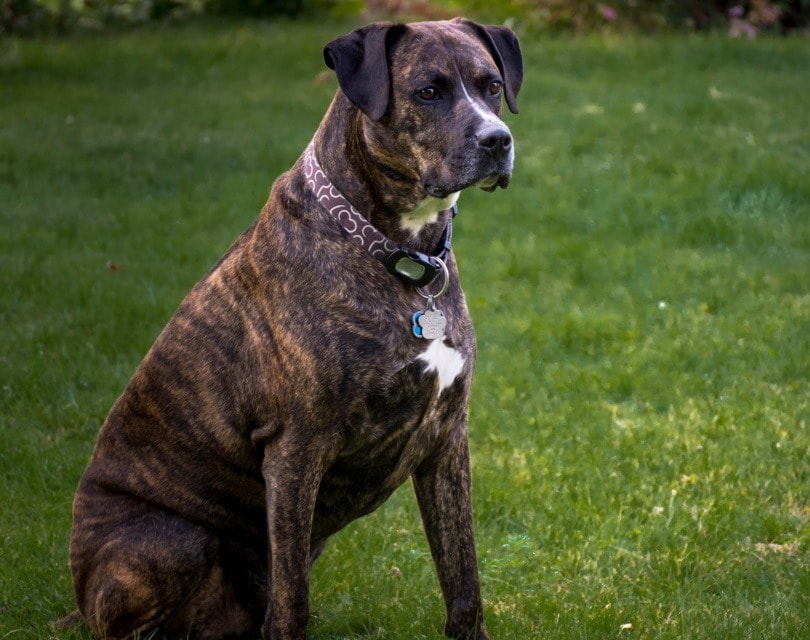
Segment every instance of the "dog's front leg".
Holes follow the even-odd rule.
[[[487,640],[484,622],[473,533],[469,449],[465,428],[459,428],[438,452],[420,465],[413,477],[414,487],[447,609],[446,635],[452,638],[467,640]]]
[[[295,445],[276,441],[271,445],[266,446],[262,468],[266,486],[267,523],[268,529],[268,602],[262,631],[266,640],[305,640],[309,608],[308,586],[310,559],[310,542],[315,502],[320,481],[319,466],[312,461],[310,451],[300,451]]]

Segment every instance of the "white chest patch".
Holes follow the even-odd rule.
[[[464,358],[457,349],[445,345],[442,339],[431,340],[427,349],[417,357],[426,363],[425,372],[431,372],[435,371],[438,375],[439,387],[439,393],[453,384],[455,380],[461,372],[465,361]]]
[[[450,208],[456,203],[459,197],[459,192],[455,192],[443,199],[439,199],[431,197],[427,197],[414,209],[401,215],[400,224],[403,228],[409,231],[415,236],[428,224],[435,222],[440,212]]]

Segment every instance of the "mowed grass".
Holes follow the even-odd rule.
[[[810,131],[807,40],[730,41],[724,37],[544,39],[527,33],[523,38],[527,73],[519,116],[507,117],[518,144],[514,183],[507,192],[464,194],[453,238],[480,344],[470,428],[478,551],[488,624],[492,639],[577,638],[807,639],[810,635]],[[0,42],[0,373],[0,638],[88,638],[85,630],[60,631],[51,623],[74,608],[67,559],[72,494],[109,407],[182,297],[256,216],[276,175],[290,166],[311,137],[336,86],[322,71],[321,46],[352,25],[281,22],[211,24],[62,40]],[[443,606],[411,490],[405,486],[381,510],[342,531],[317,564],[312,579],[311,638],[441,638]]]

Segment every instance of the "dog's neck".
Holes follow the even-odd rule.
[[[314,138],[316,155],[324,172],[341,194],[378,229],[395,243],[426,252],[435,247],[452,216],[449,210],[456,201],[458,193],[441,200],[426,196],[418,179],[380,157],[373,156],[365,139],[364,116],[339,92],[326,114]]]

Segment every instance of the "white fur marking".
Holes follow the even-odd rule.
[[[458,350],[446,345],[442,339],[437,339],[431,341],[427,349],[417,357],[426,363],[425,372],[435,371],[438,375],[439,387],[439,393],[451,386],[462,370],[465,362],[464,358]]]
[[[504,123],[493,112],[483,108],[477,103],[473,99],[468,92],[463,82],[461,84],[462,90],[467,100],[473,108],[476,113],[486,122],[501,124]]]
[[[475,112],[486,122],[506,126],[504,122],[495,114],[487,109],[482,108],[479,104],[475,102],[468,92],[463,82],[462,81],[461,86],[463,93]],[[509,149],[509,166],[511,167],[514,161],[514,145],[511,145]]]
[[[455,192],[443,199],[439,199],[432,197],[425,198],[417,207],[410,211],[403,214],[400,219],[400,223],[401,227],[409,231],[415,236],[421,231],[423,227],[436,221],[439,212],[446,210],[453,206],[459,198],[459,192]]]

